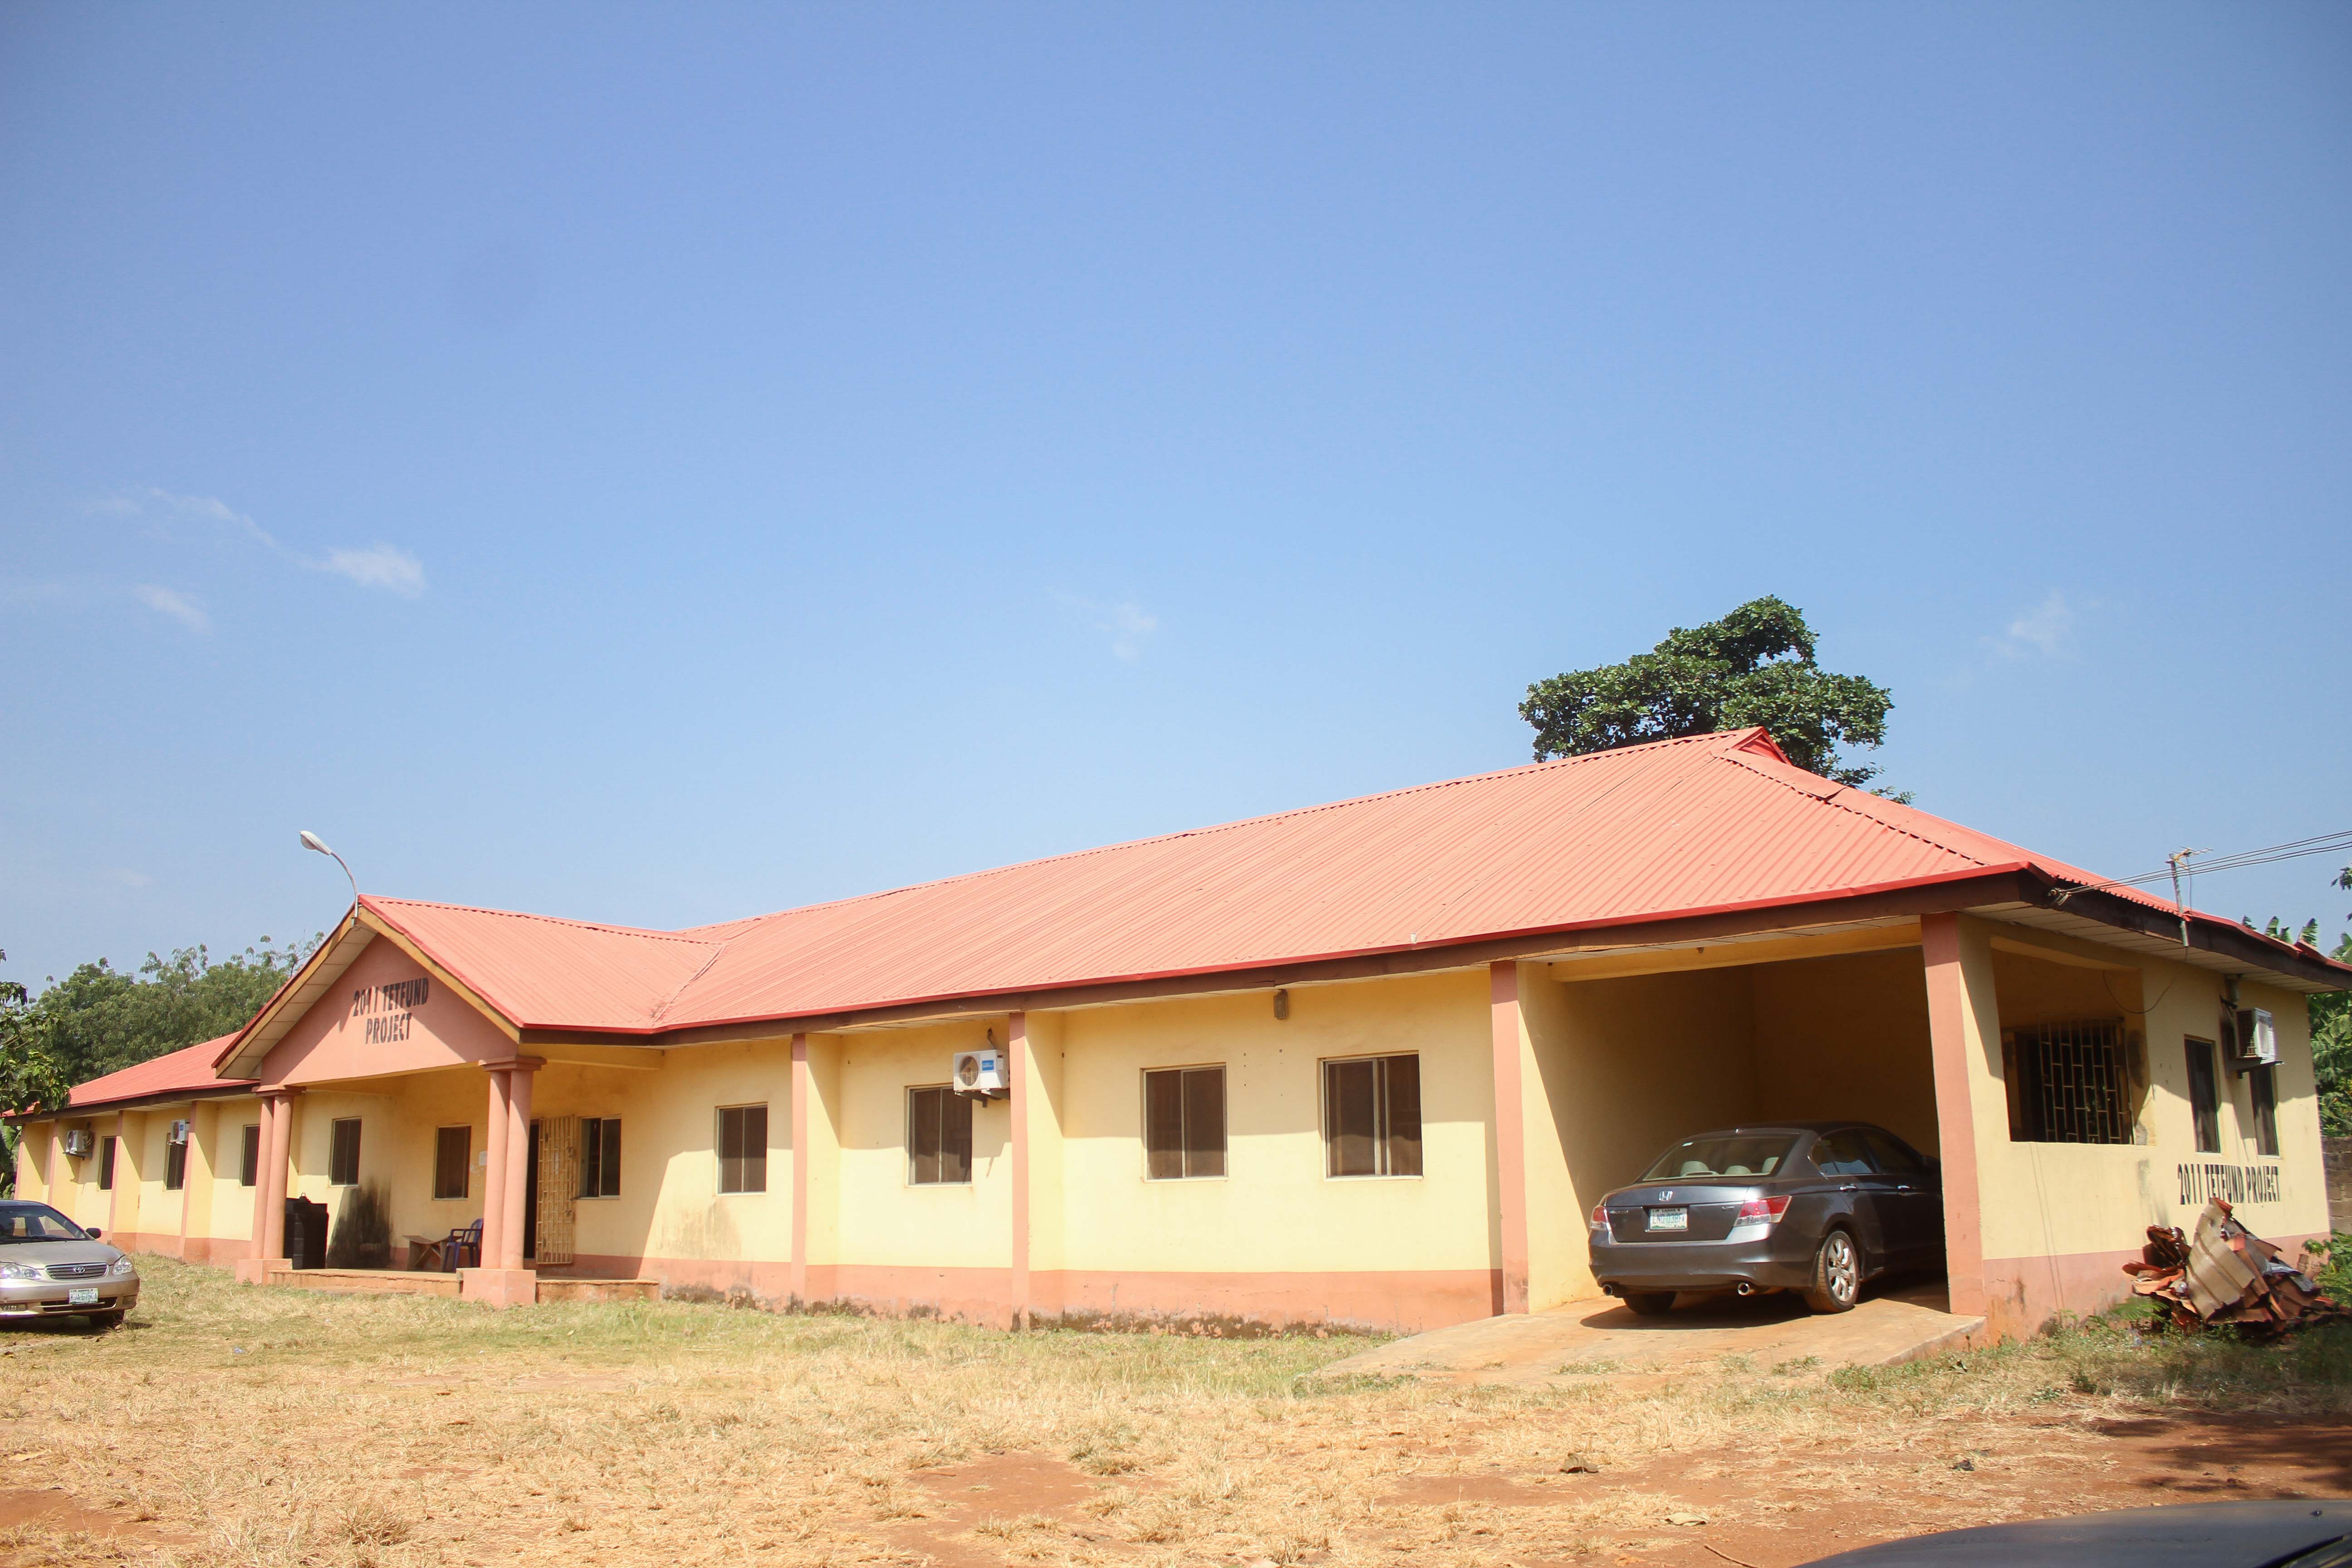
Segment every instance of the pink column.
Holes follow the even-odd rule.
[[[1025,1331],[1031,1324],[1031,1144],[1028,1118],[1034,1087],[1028,1080],[1025,1012],[1013,1012],[1007,1016],[1007,1039],[1012,1191],[1011,1302],[1013,1327]]]
[[[792,1036],[792,1075],[790,1117],[792,1149],[792,1194],[790,1294],[795,1304],[808,1300],[808,1186],[810,1162],[808,1141],[810,1079],[807,1037],[804,1033]]]
[[[505,1189],[508,1173],[507,1152],[509,1129],[509,1076],[502,1066],[488,1068],[489,1097],[486,1142],[487,1163],[484,1168],[484,1197],[482,1238],[478,1265],[488,1268],[501,1267],[506,1214]]]
[[[1490,1011],[1494,1110],[1496,1121],[1503,1313],[1524,1313],[1529,1310],[1530,1253],[1527,1198],[1518,962],[1501,960],[1490,964]]]
[[[509,1116],[504,1152],[508,1167],[502,1190],[504,1221],[500,1228],[499,1246],[493,1267],[510,1270],[522,1268],[531,1142],[530,1133],[535,1062],[515,1064],[507,1074]],[[491,1256],[486,1248],[486,1261]]]
[[[260,1256],[266,1260],[286,1258],[285,1226],[285,1204],[288,1196],[290,1158],[291,1096],[281,1089],[269,1094],[266,1105],[263,1196],[263,1247]]]
[[[1921,917],[1922,948],[1927,1001],[1944,1211],[1948,1310],[1977,1315],[1987,1310],[1970,1058],[1983,1034],[1983,1010],[1972,995],[1965,968],[1959,917],[1952,913],[1930,913]]]

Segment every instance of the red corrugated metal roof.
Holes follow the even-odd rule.
[[[2094,874],[1792,767],[1760,729],[1624,748],[1040,860],[922,885],[674,933],[372,897],[362,902],[520,1026],[648,1032],[1157,976],[1208,973],[1845,896],[1878,889],[2029,867],[2065,882],[2096,882]],[[2133,889],[2118,895],[2169,909]]]
[[[215,1093],[249,1087],[251,1080],[223,1079],[215,1076],[215,1061],[236,1035],[231,1034],[173,1051],[76,1086],[71,1092],[69,1108],[78,1110],[180,1093]]]

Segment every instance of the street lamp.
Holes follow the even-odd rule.
[[[345,861],[315,834],[308,830],[301,830],[299,834],[300,842],[303,847],[331,857],[342,868],[351,883],[354,904],[358,901],[356,881]]]

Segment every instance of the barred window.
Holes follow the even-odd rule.
[[[767,1190],[768,1107],[764,1104],[722,1108],[719,1111],[719,1191],[722,1194],[761,1194]]]
[[[2219,1153],[2221,1149],[2219,1118],[2219,1081],[2214,1042],[2189,1037],[2183,1040],[2195,1146],[2199,1152]]]
[[[619,1118],[588,1118],[582,1121],[582,1184],[580,1196],[583,1198],[616,1197],[620,1192],[620,1152],[621,1122]]]
[[[1213,1067],[1147,1070],[1144,1074],[1147,1177],[1153,1180],[1221,1177],[1226,1174],[1224,1068]]]
[[[1334,1177],[1371,1176],[1418,1176],[1423,1173],[1421,1096],[1417,1055],[1404,1054],[1324,1062],[1324,1113],[1328,1174]]]
[[[468,1196],[472,1153],[470,1142],[471,1127],[467,1125],[436,1128],[433,1196],[436,1201],[463,1200]]]
[[[180,1191],[185,1188],[188,1147],[191,1131],[188,1121],[181,1120],[172,1121],[166,1147],[164,1185],[167,1191]]]
[[[2252,1108],[2258,1156],[2277,1157],[2280,1152],[2276,1121],[2276,1066],[2264,1065],[2252,1068],[2247,1072]]]
[[[240,1185],[248,1189],[257,1185],[258,1173],[261,1128],[256,1123],[247,1123],[243,1126],[240,1167]]]
[[[2131,1089],[2119,1023],[2097,1020],[2022,1026],[2003,1031],[2003,1073],[2008,1089],[2011,1141],[2016,1142],[2123,1144],[2133,1141]]]
[[[357,1184],[359,1180],[362,1121],[357,1118],[333,1120],[331,1123],[329,1179],[331,1185],[346,1186]]]
[[[944,1086],[908,1089],[908,1183],[915,1185],[970,1184],[972,1146],[972,1100]]]
[[[98,1185],[100,1191],[110,1191],[114,1185],[118,1142],[117,1137],[109,1134],[101,1141]]]

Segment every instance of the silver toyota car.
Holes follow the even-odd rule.
[[[114,1247],[100,1242],[98,1229],[86,1230],[43,1203],[0,1200],[0,1321],[61,1315],[83,1315],[99,1329],[118,1325],[137,1301],[141,1281],[131,1259]]]

